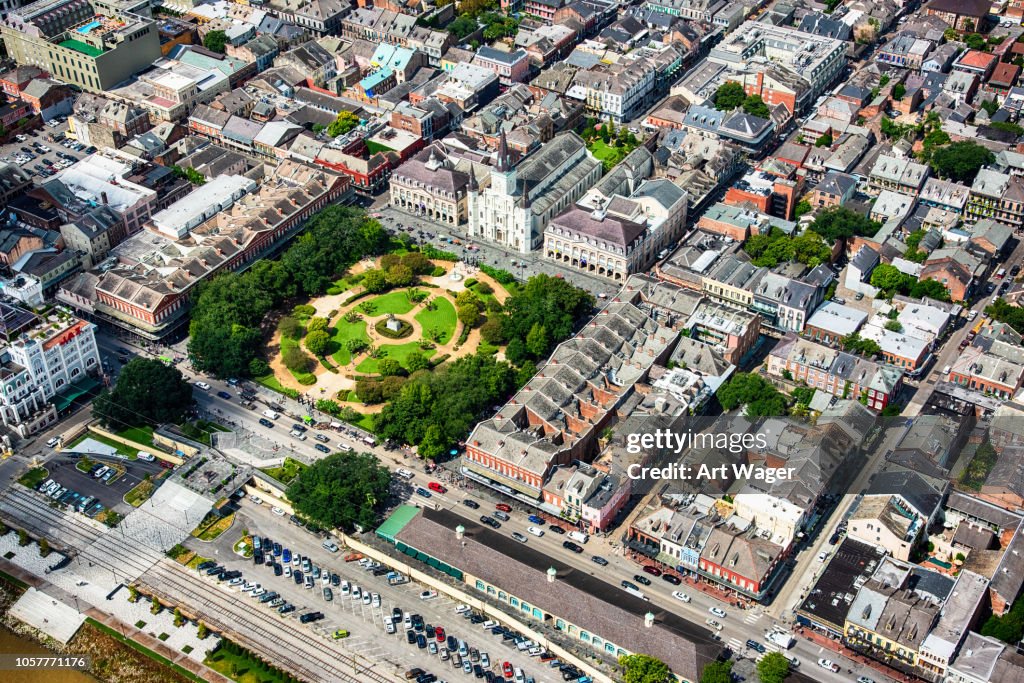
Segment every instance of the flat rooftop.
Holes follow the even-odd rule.
[[[96,57],[101,55],[105,52],[100,49],[81,41],[73,39],[67,39],[59,43],[60,46],[76,51],[90,57]]]
[[[859,589],[870,577],[885,555],[883,549],[847,537],[836,551],[833,557],[798,609],[799,614],[842,631],[848,611]]]

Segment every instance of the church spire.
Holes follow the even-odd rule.
[[[500,132],[496,170],[500,172],[507,172],[512,170],[512,166],[507,144],[507,141],[504,128],[502,128]]]
[[[471,162],[469,172],[469,177],[468,184],[467,188],[469,192],[477,192],[479,188],[475,174],[474,167]]]

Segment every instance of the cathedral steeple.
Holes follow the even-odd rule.
[[[477,192],[479,188],[474,168],[472,164],[470,164],[468,185],[467,188],[469,192]]]
[[[498,150],[497,155],[498,155],[496,167],[496,170],[500,172],[507,172],[512,170],[512,164],[508,149],[506,136],[504,128],[502,128],[500,133]]]

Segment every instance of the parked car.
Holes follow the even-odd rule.
[[[639,574],[633,575],[633,580],[640,584],[648,586],[651,585],[651,580],[644,576]]]
[[[566,549],[578,554],[582,553],[584,549],[582,547],[571,541],[564,541],[562,545]]]
[[[471,509],[479,509],[480,505],[474,501],[470,499],[466,499],[462,501],[465,506]]]
[[[717,606],[713,606],[708,609],[708,612],[717,617],[724,618],[728,615],[726,612]]]

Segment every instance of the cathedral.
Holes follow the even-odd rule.
[[[552,218],[577,200],[601,178],[602,164],[590,154],[583,139],[573,132],[562,132],[517,166],[513,162],[503,130],[500,135],[496,162],[490,174],[490,185],[481,191],[474,173],[470,176],[468,188],[468,233],[470,237],[489,241],[524,255],[541,247],[545,228]]]

